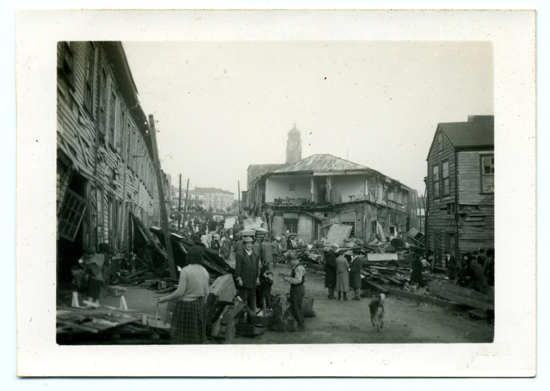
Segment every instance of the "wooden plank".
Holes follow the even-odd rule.
[[[56,319],[56,323],[65,326],[77,329],[94,333],[99,333],[99,331],[97,328],[89,327],[78,324],[65,320]]]
[[[440,281],[433,281],[429,283],[430,293],[436,296],[459,303],[484,310],[494,309],[494,305],[488,296],[478,292],[472,289],[464,288],[451,284]]]
[[[383,293],[388,293],[388,289],[385,288],[371,281],[367,280],[363,280],[362,282],[363,284],[368,286],[369,288],[377,290]]]

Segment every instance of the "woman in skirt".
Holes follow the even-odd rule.
[[[202,265],[203,253],[203,248],[199,246],[194,246],[187,252],[187,258],[189,265],[181,269],[179,282],[177,290],[168,296],[159,299],[159,304],[173,300],[177,300],[176,306],[172,318],[170,334],[172,344],[203,344],[206,337],[206,326],[204,305],[207,297],[209,276],[208,273]]]

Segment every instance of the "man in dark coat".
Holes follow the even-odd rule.
[[[412,266],[412,270],[410,280],[411,283],[418,283],[419,287],[423,287],[426,285],[423,279],[422,272],[422,265],[419,254],[415,254],[413,257]]]
[[[334,293],[336,284],[336,257],[337,259],[336,251],[338,250],[338,246],[336,244],[332,244],[329,250],[325,254],[325,264],[324,268],[325,272],[325,287],[328,288],[328,299],[335,299]]]
[[[236,256],[235,275],[240,297],[249,307],[255,314],[256,311],[256,286],[260,284],[259,277],[259,258],[257,254],[252,251],[252,238],[248,237],[243,238],[244,250],[241,252],[237,252]]]
[[[359,256],[353,256],[352,254],[351,259],[349,275],[349,282],[350,286],[354,291],[355,295],[353,299],[358,301],[360,300],[361,286],[361,282],[362,258]]]
[[[457,268],[458,268],[456,260],[454,256],[453,257],[447,249],[445,252],[445,264],[448,271],[448,278],[453,281],[456,280],[457,274]]]
[[[483,265],[484,261],[482,257],[479,256],[475,259],[471,260],[470,266],[472,278],[471,288],[475,290],[485,294],[488,290],[488,285],[484,273]]]

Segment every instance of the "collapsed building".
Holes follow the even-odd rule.
[[[147,118],[138,100],[138,91],[133,79],[121,42],[59,42],[57,54],[57,262],[59,282],[71,281],[70,268],[82,255],[85,248],[103,243],[109,244],[111,251],[119,252],[127,247],[127,233],[129,211],[135,214],[148,226],[152,224],[155,176],[154,172],[152,144],[148,134]]]
[[[383,238],[398,236],[405,238],[410,230],[420,228],[418,212],[418,192],[400,182],[368,167],[327,154],[317,154],[301,159],[301,142],[298,131],[295,126],[289,133],[289,139],[287,145],[287,163],[279,165],[250,165],[248,169],[248,187],[246,199],[246,206],[249,212],[264,219],[273,235],[285,234],[309,242],[323,238],[333,223],[351,226],[350,236],[368,241],[374,237]]]

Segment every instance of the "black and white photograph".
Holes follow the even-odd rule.
[[[51,290],[46,337],[52,349],[69,352],[149,352],[157,348],[176,354],[184,349],[227,360],[241,351],[248,361],[257,354],[283,358],[285,348],[313,356],[315,349],[357,350],[361,356],[378,349],[422,349],[422,358],[433,348],[432,363],[448,349],[483,351],[487,357],[503,343],[497,337],[507,307],[497,305],[515,284],[503,277],[512,255],[495,234],[510,236],[508,245],[519,245],[512,231],[505,231],[510,215],[502,212],[512,202],[506,178],[498,175],[502,164],[511,176],[509,156],[501,145],[512,142],[506,114],[496,103],[507,91],[502,86],[502,52],[495,40],[462,37],[382,39],[378,34],[346,38],[346,34],[275,38],[272,26],[317,25],[314,16],[282,12],[238,15],[245,24],[253,18],[262,33],[225,37],[222,29],[199,30],[193,40],[182,34],[154,36],[128,34],[131,16],[143,21],[141,15],[128,13],[119,34],[76,34],[69,39],[57,34],[41,46],[53,71],[49,80],[53,128],[48,128],[48,172],[56,171],[41,182],[50,188],[49,231],[43,239],[52,255],[46,276]],[[451,377],[470,367],[458,354],[456,363],[439,373]],[[202,16],[224,26],[212,13],[188,12],[184,17],[197,23]],[[526,268],[534,265],[534,249],[526,239]],[[91,23],[97,15],[84,11],[76,17]],[[171,13],[166,26],[173,25],[181,13]],[[533,174],[526,158],[525,181]],[[477,371],[499,369],[482,363]],[[525,302],[535,304],[527,289]],[[26,24],[37,15],[26,13]],[[458,24],[467,13],[457,13]],[[283,24],[276,18],[289,15]]]
[[[190,43],[63,41],[57,45],[57,313],[56,332],[58,344],[209,344],[458,343],[492,342],[494,325],[494,175],[493,50],[491,42],[208,42]]]

